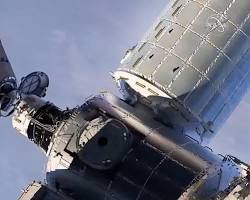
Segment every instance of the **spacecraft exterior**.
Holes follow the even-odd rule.
[[[13,127],[19,132],[40,147],[48,157],[46,183],[33,182],[23,193],[19,200],[55,200],[59,199],[72,200],[142,200],[227,199],[250,199],[250,166],[231,155],[224,156],[215,154],[210,148],[206,146],[238,104],[249,86],[250,55],[249,51],[250,43],[250,2],[246,0],[173,0],[167,7],[151,29],[136,46],[128,50],[118,70],[112,74],[123,96],[122,99],[106,92],[90,98],[83,105],[70,109],[62,110],[53,104],[44,100],[49,81],[47,75],[41,72],[35,72],[23,78],[19,87],[17,87],[15,76],[2,46],[0,46],[0,92],[1,116],[12,116]]]
[[[117,81],[125,81],[135,90],[140,94],[156,101],[161,97],[168,99],[170,105],[181,110],[181,114],[184,115],[183,119],[168,119],[173,123],[182,126],[184,126],[180,123],[192,120],[198,130],[197,134],[201,137],[200,140],[210,139],[225,121],[238,104],[248,85],[249,77],[249,58],[250,54],[249,49],[249,17],[250,5],[249,1],[223,0],[198,1],[194,0],[188,1],[177,0],[172,1],[147,34],[133,49],[129,50],[122,62],[120,68],[113,74]],[[203,128],[202,134],[199,125]]]

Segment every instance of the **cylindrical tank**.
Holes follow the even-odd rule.
[[[2,45],[1,40],[0,41],[0,116],[7,115],[13,110],[12,105],[12,104],[16,97],[16,93],[13,91],[15,91],[17,87],[16,78],[6,54]]]
[[[26,95],[28,96],[23,96],[21,101],[20,101],[16,107],[15,111],[13,114],[12,120],[12,124],[13,128],[14,128],[23,135],[28,138],[28,131],[31,124],[35,117],[35,116],[39,110],[47,104],[47,102],[40,98],[34,95]]]
[[[196,118],[198,122],[204,126],[209,127],[210,131],[209,137],[213,136],[229,116],[236,107],[249,86],[250,76],[249,70],[250,70],[250,0],[172,0],[166,9],[143,39],[133,48],[128,51],[119,68],[114,74],[115,81],[124,80],[135,90],[145,97],[166,97],[168,101],[172,101]]]

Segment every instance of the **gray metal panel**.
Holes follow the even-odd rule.
[[[232,36],[231,40],[225,48],[224,51],[227,56],[231,59],[234,64],[237,64],[244,54],[249,47],[249,37],[244,35],[244,34],[239,31],[238,31]]]
[[[159,48],[150,47],[148,47],[153,49],[145,56],[143,61],[143,65],[138,65],[136,68],[137,71],[138,69],[138,72],[147,76],[149,76],[153,73],[154,69],[152,66],[153,66],[157,67],[164,58],[165,56],[165,52],[164,50]],[[146,47],[147,46],[143,47],[146,48]]]
[[[233,0],[228,7],[227,15],[230,17],[230,21],[236,25],[237,27],[241,26],[242,22],[248,18],[249,18],[248,14],[249,16],[250,5],[248,0],[239,0],[237,1]]]
[[[194,109],[192,111],[197,114],[200,114],[204,107],[204,104],[207,105],[215,93],[217,91],[215,91],[211,82],[204,78],[203,78],[200,83],[200,86],[196,89],[193,92],[193,93],[185,98],[185,104],[188,108],[189,107]],[[208,92],[203,92],[205,90]]]
[[[173,47],[176,43],[177,40],[181,37],[185,30],[186,29],[178,24],[174,23],[170,21],[170,23],[167,23],[162,34],[161,35],[157,37],[157,35],[160,33],[156,33],[155,38],[156,36],[158,45],[164,48],[169,49],[169,50],[173,48]]]
[[[233,1],[231,0],[220,0],[218,1],[209,1],[209,4],[208,2],[209,7],[219,13],[223,12],[225,11],[225,7],[229,7],[230,5]]]
[[[215,60],[219,53],[214,47],[207,42],[202,42],[204,43],[200,44],[199,49],[197,48],[198,49],[197,52],[195,52],[189,60],[190,60],[190,64],[191,64],[199,70],[200,72],[205,73],[208,69],[208,68],[213,62]]]
[[[173,52],[175,54],[182,58],[182,59],[186,61],[187,60],[191,60],[192,56],[193,56],[193,52],[195,52],[197,48],[197,46],[199,46],[202,41],[202,38],[201,38],[197,35],[190,31],[187,31],[183,36],[181,40],[176,46]],[[189,42],[192,41],[194,42]]]
[[[179,98],[179,97],[184,98],[182,97],[188,95],[189,92],[193,90],[193,89],[201,78],[202,78],[201,74],[198,71],[191,67],[185,66],[176,76],[170,83],[168,86],[169,90]]]
[[[202,7],[202,5],[193,1],[191,1],[186,4],[186,3],[184,0],[182,4],[181,5],[181,6],[182,7],[176,5],[174,8],[178,9],[180,7],[180,11],[177,16],[175,22],[180,24],[184,26],[188,26],[192,21],[196,19],[196,17],[199,13]]]
[[[158,83],[159,83],[163,86],[167,87],[176,75],[184,66],[184,62],[180,59],[173,55],[168,55],[170,56],[167,56],[165,61],[163,61],[162,65],[157,68],[159,69],[155,72],[154,77],[155,79],[159,80]],[[175,72],[174,70],[175,68]]]
[[[200,11],[197,15],[195,19],[191,25],[190,23],[190,29],[196,33],[202,36],[203,38],[204,36],[206,37],[210,31],[211,28],[208,27],[208,22],[212,15],[213,16],[217,14],[203,5]]]

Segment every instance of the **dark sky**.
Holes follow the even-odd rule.
[[[114,83],[108,73],[116,68],[127,49],[133,46],[147,30],[165,6],[168,0],[139,0],[133,1],[105,0],[45,0],[41,1],[27,0],[0,0],[0,36],[18,78],[31,72],[40,70],[46,72],[50,78],[50,84],[47,99],[63,108],[67,106],[71,107],[83,103],[85,98],[102,90],[107,90],[117,93]],[[34,180],[43,180],[45,176],[46,159],[40,150],[12,129],[10,119],[0,119],[0,133],[2,138],[0,142],[0,191],[1,199],[15,200],[21,192],[21,189]],[[235,155],[250,163],[248,154],[250,149],[250,95],[247,95],[212,144],[217,152],[228,153]]]

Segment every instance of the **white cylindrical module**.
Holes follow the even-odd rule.
[[[21,100],[16,108],[12,118],[12,124],[15,129],[23,135],[28,138],[28,129],[34,116],[40,108],[44,106],[47,102],[40,98],[34,95],[27,95],[29,96],[24,96],[22,100]]]
[[[249,86],[250,76],[250,39],[250,0],[173,0],[148,33],[134,48],[129,50],[121,63],[120,67],[114,74],[115,81],[124,80],[135,90],[145,97],[164,97],[173,102],[189,113],[201,124],[211,129],[210,138],[218,130],[236,107]]]

